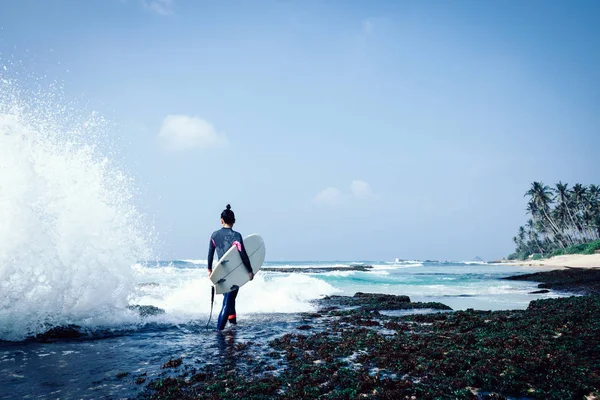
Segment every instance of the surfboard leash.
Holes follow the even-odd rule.
[[[206,326],[206,329],[208,329],[212,316],[214,302],[215,288],[214,286],[211,286],[211,307],[209,317],[209,319]]]

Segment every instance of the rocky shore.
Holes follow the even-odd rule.
[[[550,289],[577,294],[591,294],[600,295],[600,269],[578,268],[567,267],[566,269],[555,270],[507,277],[502,279],[511,280],[525,281],[542,282],[537,286],[541,289]]]
[[[140,398],[157,399],[185,399],[208,398],[220,399],[311,398],[344,399],[489,399],[521,398],[542,399],[591,399],[600,397],[600,296],[594,294],[533,301],[526,310],[498,311],[453,311],[441,303],[414,303],[406,296],[358,293],[352,297],[332,296],[319,301],[320,312],[302,314],[302,322],[296,329],[263,346],[250,342],[229,343],[226,349],[228,355],[223,363],[213,363],[210,367],[190,365],[180,360],[165,360],[163,377],[148,382],[142,377],[131,377],[146,387]],[[581,287],[583,292],[592,288],[578,271],[561,275],[551,271],[512,279],[540,280],[553,289]]]

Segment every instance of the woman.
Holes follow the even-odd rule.
[[[248,271],[249,279],[252,280],[254,276],[248,255],[243,244],[243,240],[241,234],[232,229],[235,222],[235,215],[228,204],[221,214],[221,220],[222,228],[212,233],[209,245],[208,258],[208,268],[209,278],[212,273],[212,265],[215,251],[216,249],[219,260],[233,246],[237,247],[244,265]],[[224,294],[222,309],[219,315],[217,329],[223,330],[228,320],[232,324],[236,324],[235,300],[240,289],[236,289],[232,291]]]

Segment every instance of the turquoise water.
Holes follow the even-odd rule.
[[[290,312],[307,311],[313,309],[311,301],[327,295],[352,295],[357,292],[369,292],[408,295],[414,301],[439,301],[455,309],[465,309],[470,308],[486,310],[515,309],[525,309],[531,300],[561,296],[554,293],[533,295],[529,293],[537,289],[537,283],[508,281],[499,279],[507,276],[545,270],[540,268],[458,262],[416,261],[395,262],[369,261],[284,262],[267,262],[254,280],[240,291],[240,303],[246,305],[246,313]],[[202,260],[181,261],[137,264],[137,279],[148,284],[160,283],[162,290],[158,287],[140,291],[138,301],[179,312],[206,310],[198,298],[190,293],[210,293],[210,284],[206,277],[206,262]],[[352,265],[367,265],[373,267],[365,271],[353,270]],[[323,268],[336,269],[323,272]]]

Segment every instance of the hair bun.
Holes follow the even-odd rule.
[[[227,204],[226,209],[228,210],[232,209],[231,208],[230,204]]]

